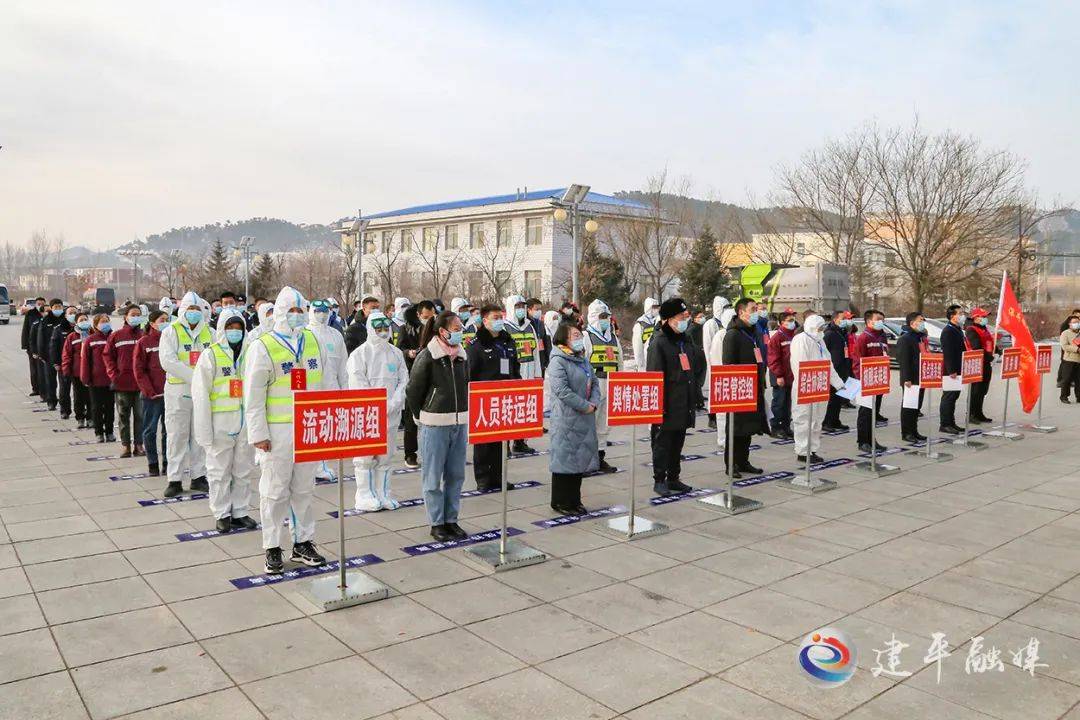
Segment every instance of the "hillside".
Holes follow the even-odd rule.
[[[187,226],[149,235],[145,238],[147,249],[159,252],[178,250],[195,255],[199,254],[217,238],[227,247],[235,245],[245,236],[256,237],[256,251],[280,251],[338,242],[338,235],[332,230],[333,224],[299,224],[275,218],[253,218],[235,222],[230,220],[201,226]]]

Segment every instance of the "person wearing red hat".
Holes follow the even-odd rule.
[[[984,401],[989,389],[995,350],[995,341],[994,334],[988,328],[988,311],[980,307],[974,307],[970,313],[970,322],[965,331],[965,335],[972,350],[981,350],[983,354],[982,380],[971,387],[971,398],[970,421],[975,424],[992,423],[992,419],[988,418],[983,411]]]

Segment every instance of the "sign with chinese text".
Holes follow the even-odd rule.
[[[387,454],[387,401],[385,388],[371,389],[298,391],[293,395],[294,462],[308,462]]]
[[[757,410],[758,402],[758,364],[744,364],[742,365],[712,365],[710,371],[709,413],[749,412]]]
[[[918,385],[924,389],[937,389],[942,387],[943,377],[943,355],[939,353],[921,353],[919,357],[919,372]]]
[[[607,375],[607,410],[608,424],[612,426],[647,424],[660,424],[663,418],[663,372],[645,372],[615,371]]]
[[[797,404],[808,404],[829,401],[831,360],[800,361],[797,381]]]
[[[543,436],[543,379],[526,380],[477,381],[469,383],[469,444],[481,444]]]
[[[1012,379],[1020,377],[1021,373],[1021,362],[1022,350],[1018,347],[1012,347],[1003,349],[1002,358],[1001,379]]]
[[[1053,346],[1049,345],[1036,345],[1037,355],[1037,361],[1036,366],[1038,374],[1046,374],[1051,373],[1053,352]]]
[[[972,350],[963,352],[961,369],[962,381],[963,384],[969,384],[979,382],[983,379],[983,350]]]
[[[887,356],[863,357],[860,362],[861,386],[861,395],[868,396],[886,395],[889,391],[890,377],[890,358]]]

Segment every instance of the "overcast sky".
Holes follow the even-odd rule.
[[[736,202],[768,194],[772,169],[831,135],[840,135],[871,118],[887,124],[910,122],[916,113],[927,129],[955,128],[1027,158],[1029,183],[1044,196],[1080,202],[1080,146],[1077,142],[1080,9],[1076,3],[908,2],[581,2],[226,2],[5,0],[0,29],[0,241],[22,242],[36,227],[64,233],[69,243],[104,248],[171,227],[264,216],[314,223],[425,202],[584,183],[604,192],[639,188],[658,168],[693,178],[695,194]]]

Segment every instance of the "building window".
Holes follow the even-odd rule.
[[[796,247],[796,251],[797,255],[801,257],[805,257],[806,253],[806,246],[804,242],[798,242]]]
[[[501,296],[507,294],[510,278],[510,271],[496,271],[495,276],[495,281],[497,286],[495,289],[497,294]]]
[[[424,252],[436,252],[438,241],[438,232],[436,227],[426,227],[422,229],[423,249]]]
[[[483,248],[485,245],[485,232],[484,223],[480,222],[470,223],[470,248],[474,249]]]
[[[511,220],[501,220],[497,222],[497,246],[500,247],[509,246],[511,243]]]
[[[401,231],[400,252],[411,252],[413,249],[413,233],[411,229],[402,229]]]
[[[445,228],[445,238],[446,240],[445,245],[446,249],[453,250],[458,249],[458,225],[447,225]]]
[[[487,294],[485,286],[485,275],[483,271],[468,271],[468,294],[471,298],[478,299],[483,297]]]
[[[385,254],[390,251],[393,235],[393,231],[386,230],[381,232],[381,247],[380,252]]]
[[[363,254],[371,254],[375,252],[375,233],[371,232],[366,232],[364,235],[364,245]]]
[[[540,298],[541,294],[542,280],[542,272],[538,270],[525,270],[524,275],[525,293],[528,298]]]
[[[543,218],[526,218],[526,245],[540,245],[542,242],[543,228]]]

